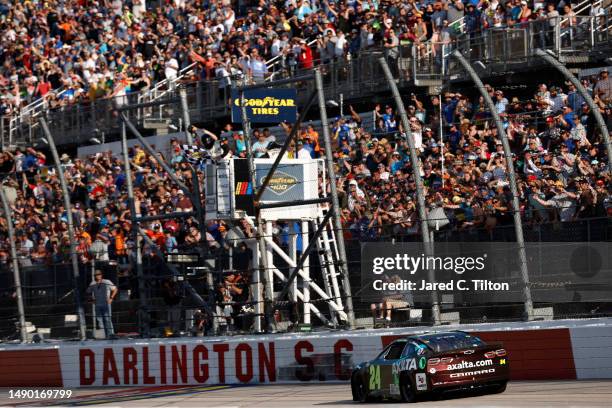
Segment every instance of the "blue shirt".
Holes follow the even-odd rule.
[[[575,126],[574,119],[573,121],[574,112],[571,112],[564,115],[563,116],[564,119],[567,123],[569,127],[569,129],[573,129]]]
[[[574,91],[567,94],[567,102],[568,106],[570,106],[574,112],[578,112],[581,107],[582,107],[582,103],[586,101],[584,99],[578,92]]]
[[[25,171],[29,170],[29,169],[37,166],[38,161],[36,157],[32,155],[28,154],[24,159],[22,163],[22,167],[23,171]]]
[[[450,103],[446,104],[443,104],[443,111],[444,117],[447,123],[447,124],[451,124],[453,122],[455,109],[458,102],[457,100],[453,99]]]

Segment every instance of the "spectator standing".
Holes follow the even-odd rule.
[[[118,291],[117,287],[109,280],[103,278],[103,274],[101,270],[96,270],[94,276],[94,281],[89,286],[86,293],[93,297],[95,304],[96,319],[98,327],[103,327],[107,339],[114,337],[114,331],[112,319],[111,305],[117,295]]]
[[[594,95],[599,97],[604,103],[608,104],[612,103],[612,78],[610,78],[607,69],[604,69],[600,74],[599,79],[596,84],[594,88]]]

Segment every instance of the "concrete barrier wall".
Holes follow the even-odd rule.
[[[101,386],[124,386],[129,385],[150,386],[196,384],[222,384],[344,381],[350,380],[351,368],[359,362],[373,358],[384,346],[397,337],[423,332],[428,329],[401,328],[390,330],[374,330],[257,336],[177,339],[68,342],[51,345],[16,345],[0,348],[0,386],[62,386],[67,388]],[[612,378],[612,319],[592,319],[594,320],[539,322],[535,323],[489,324],[445,327],[473,332],[488,342],[502,342],[509,353],[512,380],[527,380]]]

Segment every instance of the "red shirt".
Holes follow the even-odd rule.
[[[309,46],[302,48],[300,53],[298,57],[298,60],[300,64],[300,67],[304,69],[309,69],[313,68],[313,60],[312,51]]]

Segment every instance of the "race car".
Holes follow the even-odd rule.
[[[357,365],[352,372],[351,385],[353,400],[363,402],[379,399],[394,399],[406,402],[413,402],[425,395],[439,392],[480,389],[494,393],[504,392],[509,378],[509,361],[507,353],[501,344],[487,344],[479,338],[466,332],[454,331],[416,335],[398,339],[389,344],[375,359]]]

